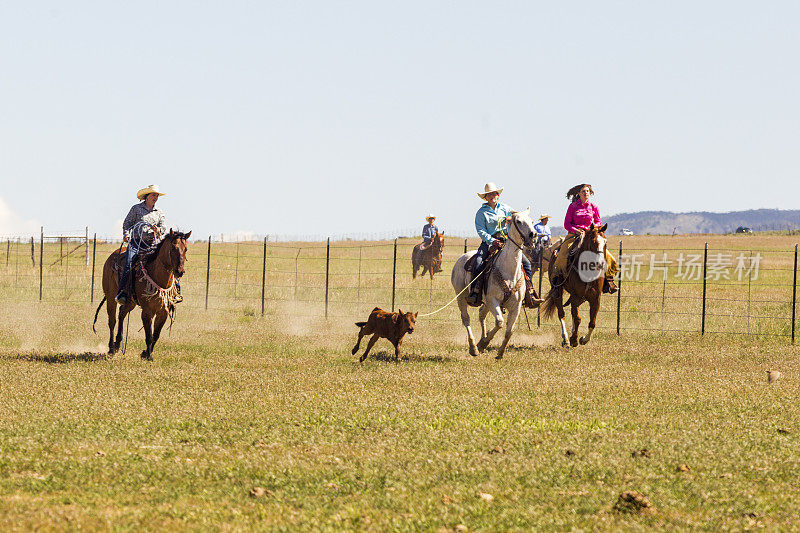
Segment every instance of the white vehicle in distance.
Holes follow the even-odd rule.
[[[632,230],[625,228],[624,227],[621,231],[621,235],[626,236],[630,236],[634,235],[634,232]]]

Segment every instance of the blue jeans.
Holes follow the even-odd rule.
[[[481,273],[489,253],[489,244],[482,242],[478,249],[473,267],[473,279]],[[530,262],[526,255],[522,253],[522,267],[528,278],[532,280],[532,267]]]

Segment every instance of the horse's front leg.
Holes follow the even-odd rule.
[[[496,360],[502,359],[513,332],[513,327],[519,315],[521,307],[521,303],[524,296],[520,295],[517,303],[513,304],[511,308],[507,308],[508,312],[508,316],[506,322],[506,326],[504,338],[498,352]]]
[[[478,348],[481,352],[487,347],[495,335],[505,324],[500,304],[493,299],[487,297],[487,301],[481,309],[482,318],[481,316],[482,329],[484,333],[481,340],[478,344]],[[485,318],[490,309],[495,319],[495,325],[486,335],[485,331]]]
[[[143,309],[141,317],[143,325],[145,332],[145,350],[141,354],[141,358],[147,360],[153,360],[150,352],[150,347],[152,340],[152,324],[153,318],[149,311]]]
[[[599,311],[600,305],[600,300],[599,296],[595,299],[593,298],[589,300],[590,310],[590,318],[588,326],[588,330],[586,335],[580,338],[580,344],[583,345],[587,344],[590,340],[594,329],[596,325],[596,318]]]
[[[570,344],[573,348],[578,346],[578,329],[581,321],[578,308],[579,304],[573,302],[571,306],[571,311],[573,326],[572,333],[570,337]]]
[[[150,343],[148,345],[148,350],[150,354],[150,359],[152,359],[152,354],[154,350],[154,346],[160,337],[160,334],[165,323],[168,317],[168,313],[164,310],[161,310],[156,316],[154,321],[154,325],[153,332]]]

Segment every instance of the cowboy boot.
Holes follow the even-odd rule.
[[[606,277],[604,281],[603,286],[602,292],[605,293],[612,294],[617,292],[618,288],[614,282],[612,277]]]
[[[479,307],[482,303],[482,287],[483,279],[482,281],[481,271],[475,275],[474,281],[467,295],[466,299],[468,306]]]
[[[126,261],[119,283],[118,292],[115,298],[116,302],[123,305],[128,302],[128,289],[130,274],[131,267]]]
[[[523,302],[524,307],[533,309],[539,307],[545,300],[539,298],[532,284],[530,279],[527,274],[523,274],[525,277],[525,292]]]
[[[180,303],[184,300],[183,299],[181,292],[180,280],[176,277],[175,282],[177,291],[174,302],[175,304]]]

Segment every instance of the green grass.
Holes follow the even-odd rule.
[[[102,357],[107,337],[102,319],[97,337],[89,328],[94,309],[87,301],[25,302],[6,292],[0,312],[0,529],[231,530],[451,530],[461,523],[471,530],[800,529],[800,455],[798,352],[785,338],[626,331],[620,337],[601,329],[588,347],[561,349],[556,328],[518,328],[503,362],[495,362],[492,350],[474,359],[467,354],[464,330],[451,320],[419,320],[417,330],[404,344],[404,360],[395,365],[389,344],[382,340],[363,366],[350,353],[357,329],[351,323],[365,316],[371,302],[339,303],[328,322],[321,317],[321,305],[293,316],[294,303],[269,301],[268,317],[260,318],[260,298],[237,301],[235,308],[203,312],[197,302],[204,289],[187,277],[187,299],[170,334],[165,332],[149,364],[137,358],[143,346],[138,315],[132,320],[127,356]],[[612,511],[618,495],[625,490],[641,491],[657,509],[653,515],[626,515]],[[782,378],[768,386],[767,369],[781,370]],[[249,495],[256,486],[267,490],[262,498]],[[633,451],[650,449],[650,457],[632,457]],[[479,492],[494,495],[492,503],[480,499]],[[600,316],[610,326],[613,314]]]

